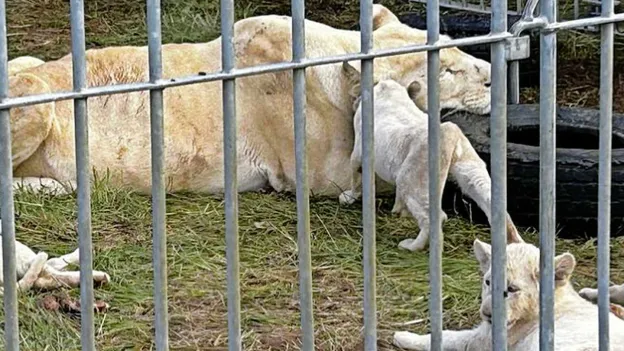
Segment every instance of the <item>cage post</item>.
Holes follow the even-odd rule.
[[[153,249],[155,322],[156,350],[163,351],[169,350],[168,325],[167,280],[166,213],[165,190],[164,141],[163,94],[163,89],[152,89],[150,93],[150,106],[152,174]],[[160,0],[147,0],[148,51],[149,55],[149,78],[152,83],[159,81],[162,77],[161,17]]]
[[[427,52],[427,67],[428,107],[428,166],[429,194],[429,212],[430,224],[429,235],[430,241],[429,254],[430,299],[429,304],[431,324],[431,351],[442,351],[442,262],[443,234],[441,228],[441,186],[439,178],[440,132],[440,105],[439,98],[440,50],[435,49]],[[438,42],[440,29],[439,16],[439,0],[427,0],[426,12],[427,24],[427,44],[433,45]]]
[[[599,325],[599,351],[608,351],[610,343],[609,326],[610,305],[609,286],[610,240],[611,165],[613,93],[614,23],[601,25],[601,50],[600,73],[600,117],[599,140],[599,183],[598,206],[598,240],[597,255]],[[611,17],[614,12],[614,0],[602,0],[602,17]]]
[[[90,180],[87,98],[81,98],[73,100],[74,110],[77,188],[79,250],[80,280],[81,330],[81,340],[82,350],[95,350],[94,327],[94,299],[92,271],[92,251]],[[84,17],[84,4],[82,0],[71,0],[70,8],[73,91],[79,91],[87,87]]]
[[[237,139],[236,104],[236,84],[234,78],[225,78],[222,83],[224,150],[225,212],[226,242],[227,282],[228,330],[228,350],[233,351],[242,350],[240,312],[239,254],[238,211],[237,174],[237,153],[236,149]],[[221,17],[222,71],[229,74],[235,67],[234,32],[234,0],[220,0]]]
[[[364,310],[364,350],[373,351],[377,350],[377,342],[376,287],[376,241],[375,192],[374,149],[374,93],[373,89],[374,65],[373,58],[361,60],[361,78],[362,148],[362,209],[363,243],[364,296],[363,306]],[[373,0],[360,0],[360,15],[361,53],[370,53],[373,49]]]
[[[540,207],[540,338],[540,351],[554,350],[554,263],[555,241],[555,201],[556,197],[555,190],[555,169],[556,156],[555,152],[556,124],[556,66],[557,62],[556,31],[542,31],[540,35]],[[540,0],[541,14],[546,17],[547,22],[551,24],[556,22],[556,2],[552,0]]]
[[[293,72],[293,103],[296,167],[296,185],[298,248],[299,262],[301,323],[303,336],[302,345],[302,350],[309,351],[314,351],[314,330],[313,307],[312,278],[309,207],[309,196],[306,125],[306,87],[305,68],[295,68]],[[292,0],[292,62],[300,62],[305,59],[305,0]]]
[[[5,347],[7,351],[19,351],[19,334],[18,317],[15,239],[14,205],[13,198],[13,180],[11,143],[10,112],[8,108],[0,110],[0,210],[3,258],[3,290]],[[9,91],[8,68],[8,51],[5,0],[0,0],[0,101],[7,99]]]

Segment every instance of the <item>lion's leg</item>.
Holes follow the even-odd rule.
[[[491,350],[491,339],[487,330],[485,332],[479,327],[475,329],[459,330],[444,330],[442,336],[443,343],[442,350],[451,350],[482,351]],[[394,332],[393,341],[393,345],[409,350],[421,350],[426,351],[432,349],[430,344],[431,338],[430,334],[421,335],[405,331]]]
[[[79,249],[75,249],[72,253],[64,255],[60,257],[56,258],[52,258],[47,261],[47,265],[59,271],[63,271],[69,264],[75,265],[79,264]]]
[[[609,288],[610,302],[616,304],[624,306],[624,284],[620,285],[614,285]],[[579,291],[579,295],[580,295],[587,300],[593,302],[597,302],[598,296],[598,290],[590,288],[584,288]]]
[[[54,103],[41,104],[14,108],[10,110],[11,134],[11,142],[13,167],[16,168],[30,157],[48,137],[54,121]],[[50,93],[49,87],[43,80],[32,74],[26,73],[19,73],[9,78],[9,88],[11,97],[18,97],[35,94]]]
[[[462,191],[476,202],[479,207],[486,215],[491,224],[491,179],[486,167],[485,163],[478,155],[468,140],[458,126],[450,122],[444,122],[442,126],[441,134],[448,139],[449,148],[453,149],[453,160],[450,168],[450,172],[454,177]],[[513,223],[509,214],[506,214],[506,223],[507,239],[509,243],[520,242],[524,242]]]
[[[355,201],[361,197],[362,184],[361,179],[362,176],[361,171],[361,160],[357,156],[355,151],[351,157],[350,165],[351,181],[351,189],[347,190],[340,194],[339,199],[340,204],[347,205],[353,204]]]
[[[44,252],[39,252],[31,263],[29,268],[22,278],[18,281],[18,287],[20,291],[27,291],[31,289],[35,282],[39,277],[43,269],[48,258],[48,255]]]
[[[80,271],[59,271],[47,265],[44,269],[44,276],[39,279],[35,282],[35,286],[44,290],[50,290],[62,287],[67,287],[74,288],[80,286]],[[94,283],[101,284],[108,283],[110,280],[110,276],[104,272],[93,270],[93,279]]]
[[[14,178],[13,183],[13,188],[15,192],[23,190],[28,190],[37,193],[48,192],[57,195],[64,195],[70,193],[77,188],[77,183],[74,181],[69,181],[64,184],[54,179],[50,178],[28,177],[23,177],[19,178]]]

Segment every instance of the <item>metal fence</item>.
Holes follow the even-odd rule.
[[[3,243],[5,332],[6,350],[15,351],[19,348],[10,122],[9,108],[70,99],[74,100],[78,202],[78,223],[81,281],[81,341],[83,350],[95,350],[94,334],[90,192],[87,115],[87,98],[95,96],[149,90],[151,119],[154,293],[156,350],[168,350],[168,337],[163,114],[163,90],[170,87],[220,80],[223,85],[227,283],[229,350],[242,349],[241,334],[239,277],[235,83],[237,78],[271,72],[293,70],[296,163],[301,314],[303,350],[314,350],[309,207],[306,152],[306,125],[305,68],[353,60],[361,60],[363,159],[362,169],[363,189],[364,349],[377,349],[376,308],[375,194],[373,161],[373,60],[377,57],[427,51],[428,58],[429,153],[430,235],[430,303],[432,350],[442,350],[442,288],[441,273],[442,241],[438,169],[440,123],[439,98],[439,50],[448,47],[490,43],[492,47],[492,107],[491,111],[492,167],[493,327],[493,350],[506,350],[505,276],[506,216],[506,125],[508,60],[521,59],[527,43],[519,34],[531,28],[540,30],[541,79],[540,84],[540,212],[541,284],[540,297],[540,350],[553,350],[554,316],[553,312],[555,227],[555,155],[556,57],[557,31],[589,25],[601,25],[600,139],[598,252],[600,351],[608,351],[610,202],[612,92],[614,23],[624,20],[624,14],[614,15],[614,0],[602,0],[602,17],[556,23],[556,4],[554,0],[542,0],[540,17],[530,16],[538,1],[532,1],[523,21],[507,32],[507,0],[496,0],[492,7],[492,26],[490,35],[439,42],[439,0],[427,0],[427,44],[381,50],[373,50],[372,0],[360,0],[361,53],[305,59],[304,0],[292,0],[292,62],[235,69],[233,0],[221,0],[222,71],[204,75],[162,80],[160,0],[147,0],[147,16],[149,59],[149,82],[97,87],[86,87],[85,34],[83,0],[71,0],[71,28],[74,91],[8,98],[6,11],[4,0],[0,1],[0,190]]]

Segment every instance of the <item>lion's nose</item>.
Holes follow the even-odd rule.
[[[489,87],[488,88],[491,86],[491,82],[486,82],[485,85],[485,87]]]

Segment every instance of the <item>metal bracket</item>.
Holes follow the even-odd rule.
[[[515,37],[509,38],[505,40],[505,56],[507,61],[515,61],[525,59],[530,57],[530,36],[522,36],[520,37]]]

